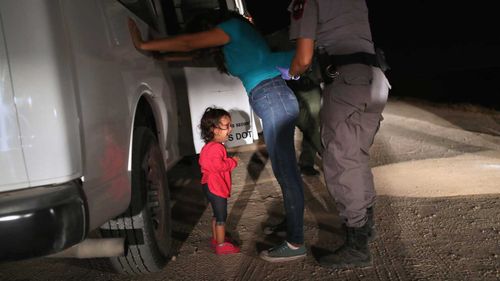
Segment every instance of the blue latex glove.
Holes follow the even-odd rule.
[[[277,66],[276,67],[281,74],[282,79],[287,80],[297,80],[301,77],[299,76],[291,76],[289,72],[289,68],[284,68]]]

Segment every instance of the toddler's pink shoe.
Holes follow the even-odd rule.
[[[216,246],[215,249],[215,253],[218,255],[233,254],[238,253],[240,252],[240,248],[236,246],[229,242],[225,242],[221,244]]]
[[[215,249],[216,245],[217,247],[217,242],[215,238],[212,238],[210,243],[210,247],[213,249]],[[231,239],[227,236],[225,236],[224,242],[232,242]]]

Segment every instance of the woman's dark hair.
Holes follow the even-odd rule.
[[[213,140],[214,136],[213,129],[218,127],[220,123],[220,119],[224,117],[231,118],[230,113],[225,110],[220,108],[212,107],[208,107],[205,111],[201,119],[199,126],[201,130],[201,138],[207,143]]]
[[[233,18],[239,19],[253,26],[248,20],[238,13],[233,11],[213,10],[207,10],[196,13],[191,19],[187,20],[185,31],[188,33],[193,33],[206,31],[215,28],[219,24]],[[216,64],[218,70],[222,73],[229,74],[227,68],[225,61],[224,55],[222,49],[223,46],[216,47],[208,48],[195,51],[197,57],[199,58],[207,56],[211,56]]]

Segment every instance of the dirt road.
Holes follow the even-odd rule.
[[[262,232],[262,225],[277,222],[282,218],[282,203],[279,188],[273,177],[263,144],[241,147],[232,151],[242,159],[242,163],[233,173],[233,194],[229,202],[229,229],[234,239],[240,242],[243,253],[230,256],[215,256],[209,248],[211,210],[207,206],[199,187],[199,176],[195,157],[183,160],[169,174],[175,202],[173,209],[174,221],[174,249],[172,259],[162,272],[144,276],[124,276],[97,269],[85,261],[78,260],[46,258],[0,264],[0,281],[52,280],[236,280],[500,280],[500,113],[470,106],[458,106],[454,107],[391,99],[384,114],[384,120],[371,152],[373,171],[379,196],[375,211],[377,227],[377,237],[370,245],[373,257],[373,265],[369,267],[343,270],[332,270],[319,266],[314,257],[326,249],[333,250],[342,243],[340,223],[332,200],[326,191],[322,177],[304,177],[306,201],[305,222],[305,234],[308,251],[307,259],[296,262],[271,264],[258,259],[258,251],[280,241],[280,237],[266,237]]]

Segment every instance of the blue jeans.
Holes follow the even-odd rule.
[[[299,112],[299,108],[297,100],[294,94],[284,81],[280,76],[263,81],[254,88],[250,93],[249,101],[251,106],[254,111],[262,120],[264,138],[269,155],[275,177],[280,185],[282,191],[286,216],[287,228],[287,241],[291,243],[303,244],[304,240],[303,226],[304,204],[304,198],[303,185],[298,168],[294,143],[294,129]]]

